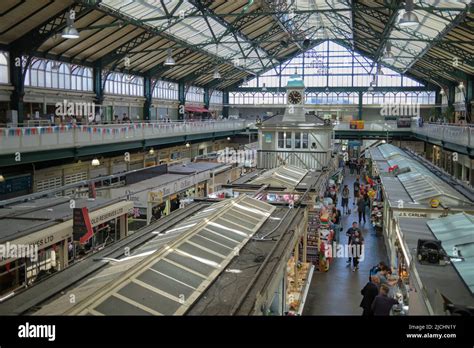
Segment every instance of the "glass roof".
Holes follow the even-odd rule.
[[[415,5],[424,7],[428,10],[417,9],[413,11],[419,20],[419,24],[415,26],[406,28],[402,27],[397,24],[405,12],[405,10],[400,10],[396,21],[389,37],[392,44],[392,52],[395,57],[394,63],[390,65],[403,70],[406,70],[414,64],[421,54],[422,55],[429,46],[432,40],[436,39],[451,23],[458,14],[465,9],[470,0],[441,0],[435,2],[437,8],[448,8],[454,10],[444,11],[440,11],[432,10],[433,5],[433,1],[427,0],[414,0]],[[411,38],[421,38],[427,41],[412,40],[408,40]],[[409,39],[407,40],[395,40],[397,39]]]
[[[340,35],[336,35],[330,28],[336,27],[347,33],[348,37],[352,38],[352,13],[350,4],[346,1],[334,0],[287,0],[288,4],[293,3],[293,9],[302,11],[313,10],[325,10],[336,9],[340,11],[336,12],[315,12],[309,16],[308,20],[303,23],[295,23],[292,25],[299,27],[302,31],[306,33],[308,38],[313,39],[332,39],[340,37]],[[347,11],[342,10],[347,9]]]
[[[293,188],[307,175],[308,171],[291,165],[284,165],[276,168],[272,170],[267,171],[260,176],[254,180],[249,183],[254,184],[266,184],[272,186],[282,186],[288,188]]]
[[[166,231],[165,234],[179,232],[181,237],[160,250],[150,255],[117,280],[112,287],[92,298],[81,313],[96,315],[177,315],[184,314],[205,289],[239,252],[249,239],[258,231],[275,209],[272,205],[244,195],[214,204]]]
[[[456,246],[460,256],[465,260],[456,262],[451,262],[472,293],[474,294],[474,217],[465,213],[461,213],[445,217],[428,221],[427,224],[437,239],[441,241],[444,249],[448,255],[455,256],[453,251]]]
[[[122,13],[134,19],[141,21],[146,25],[150,26],[190,45],[200,45],[201,49],[228,61],[236,62],[238,61],[237,65],[242,65],[246,70],[250,70],[256,73],[265,68],[271,63],[266,54],[261,48],[253,48],[249,42],[237,33],[233,34],[227,27],[211,17],[207,15],[207,21],[202,17],[186,17],[186,15],[201,13],[196,7],[187,1],[171,0],[164,1],[167,11],[170,12],[176,8],[176,15],[184,14],[184,19],[174,19],[170,22],[163,18],[167,14],[159,0],[138,1],[128,0],[102,0],[101,6],[105,6]],[[216,47],[214,37],[220,39],[219,43]],[[242,54],[242,50],[245,53],[246,57]]]

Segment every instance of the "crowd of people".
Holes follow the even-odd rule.
[[[395,298],[389,296],[391,288],[395,285],[397,281],[388,279],[391,274],[391,270],[384,262],[380,262],[378,265],[373,267],[370,271],[368,282],[361,291],[363,298],[359,306],[363,309],[363,316],[388,316],[393,306],[399,303]]]
[[[344,174],[348,173],[356,176],[354,183],[350,186],[346,184],[341,185],[342,189],[340,193],[342,211],[342,215],[351,215],[353,211],[357,213],[358,221],[353,221],[351,226],[346,230],[347,242],[352,252],[347,260],[347,264],[355,273],[359,268],[359,260],[361,255],[355,251],[361,251],[364,244],[364,238],[362,228],[370,218],[370,213],[375,202],[382,201],[382,192],[380,179],[370,178],[368,164],[363,156],[359,158],[353,158],[340,164],[340,166]],[[381,262],[370,270],[369,281],[361,291],[363,297],[360,307],[362,307],[364,316],[380,316],[389,315],[393,305],[398,304],[397,300],[390,296],[392,288],[397,281],[390,280],[391,269],[383,262]],[[325,195],[337,202],[339,189],[335,184],[329,187]],[[338,226],[341,226],[341,212],[337,209],[333,207],[333,216],[337,216]],[[349,203],[352,197],[352,204]]]

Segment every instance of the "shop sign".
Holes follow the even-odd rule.
[[[398,217],[411,217],[422,218],[426,218],[428,217],[428,213],[416,212],[399,212],[398,215]]]
[[[132,207],[133,206],[126,204],[128,205],[124,206],[112,210],[108,210],[111,208],[104,208],[91,213],[90,212],[90,217],[91,225],[94,227],[103,223],[114,219],[123,215],[128,214],[128,213]]]
[[[189,177],[187,177],[165,185],[153,190],[153,191],[149,192],[149,197],[148,197],[150,201],[155,201],[154,198],[165,197],[178,193],[203,181],[210,179],[210,171],[204,171],[206,172],[199,173]]]

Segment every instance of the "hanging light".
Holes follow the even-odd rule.
[[[227,140],[230,141],[232,139],[229,137],[227,137]]]
[[[78,39],[80,36],[78,30],[76,29],[74,24],[75,12],[74,10],[71,10],[67,18],[66,22],[66,26],[63,31],[61,36],[65,39]]]
[[[190,143],[188,142],[184,145],[189,148],[190,147]]]
[[[215,79],[219,79],[221,78],[221,74],[219,73],[218,66],[216,66],[214,70],[213,77]]]
[[[303,48],[307,48],[309,47],[311,42],[309,38],[305,38],[302,42],[302,44]]]
[[[51,70],[55,72],[59,71],[60,65],[58,62],[53,62],[52,67],[51,65]]]
[[[172,56],[172,50],[170,47],[167,51],[167,57],[164,63],[165,66],[169,66],[177,64],[176,63]]]
[[[91,163],[92,166],[100,166],[100,162],[99,159],[95,158],[94,158]]]
[[[1,173],[0,175],[0,183],[5,181],[5,179],[3,175]]]
[[[242,83],[242,86],[248,86],[248,82],[246,77],[245,77]]]
[[[391,51],[391,42],[388,41],[386,47],[386,51],[382,59],[387,63],[391,64],[392,63],[395,61],[395,58]]]
[[[267,90],[266,85],[264,82],[261,90],[263,91],[261,92],[266,92]]]
[[[440,93],[440,95],[445,95],[445,93],[444,88],[441,88]]]
[[[405,5],[405,12],[402,16],[398,22],[399,26],[405,27],[417,25],[419,24],[419,20],[415,13],[413,11],[414,7],[413,2],[413,0],[406,0]]]
[[[155,153],[155,152],[153,148],[152,147],[149,151],[149,154],[152,155]]]
[[[460,81],[458,87],[460,89],[464,89],[464,85],[463,81]]]
[[[374,90],[374,88],[372,84],[372,82],[371,82],[368,88],[369,93],[370,92]]]

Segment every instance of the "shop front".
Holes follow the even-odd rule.
[[[73,227],[74,235],[73,248],[70,252],[70,256],[72,260],[78,259],[91,252],[103,249],[105,246],[115,242],[124,238],[128,235],[128,216],[133,208],[133,203],[129,201],[122,201],[103,208],[90,212],[83,208],[78,208],[74,209]],[[86,222],[85,226],[81,223],[85,220]],[[90,233],[87,226],[91,228]],[[87,232],[89,234],[86,238]]]
[[[22,237],[9,241],[0,244],[0,250],[2,255],[0,257],[0,297],[13,291],[26,287],[48,275],[63,269],[68,266],[68,244],[72,237],[72,224],[70,220],[38,231]]]

